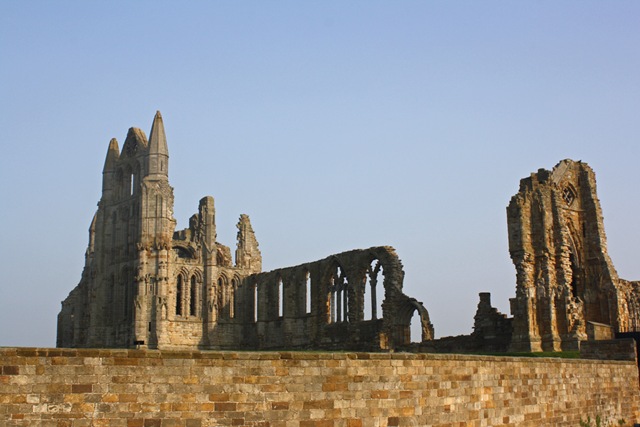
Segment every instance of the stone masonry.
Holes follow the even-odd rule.
[[[120,349],[6,349],[0,349],[0,425],[8,427],[197,427],[229,426],[244,427],[354,427],[433,426],[574,427],[587,418],[599,416],[611,426],[624,418],[628,427],[639,420],[638,370],[635,361],[607,361],[597,360],[388,353],[246,352],[132,350]]]
[[[176,231],[173,213],[173,189],[169,183],[169,155],[163,120],[159,111],[153,120],[149,140],[141,129],[130,128],[121,152],[116,138],[110,141],[103,171],[102,196],[90,227],[85,265],[80,282],[64,301],[58,319],[57,347],[103,347],[175,349],[239,349],[316,348],[372,350],[391,349],[410,343],[410,319],[415,313],[421,319],[423,340],[433,339],[433,329],[427,311],[422,304],[402,292],[404,273],[401,262],[392,247],[379,247],[340,253],[319,261],[262,273],[262,257],[249,217],[240,215],[234,263],[230,248],[217,241],[214,199],[206,196],[200,201],[197,213],[191,217],[187,229]]]
[[[513,333],[510,348],[515,351],[553,351],[578,349],[580,341],[588,340],[587,324],[591,322],[611,326],[615,332],[637,331],[640,326],[640,283],[620,279],[608,254],[601,207],[597,197],[595,174],[586,163],[564,159],[550,171],[542,169],[521,180],[519,192],[512,198],[507,210],[510,254],[517,271],[516,297],[510,301],[513,318]]]
[[[620,279],[607,252],[602,212],[597,196],[595,174],[586,163],[564,159],[550,171],[543,169],[520,181],[520,191],[513,196],[507,209],[510,254],[516,269],[516,297],[511,300],[511,319],[492,308],[489,293],[481,293],[472,334],[438,339],[410,345],[412,350],[433,352],[530,352],[578,350],[584,342],[610,339],[617,334],[640,331],[640,283]]]

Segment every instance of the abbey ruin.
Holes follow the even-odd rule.
[[[564,159],[550,171],[542,169],[521,180],[519,192],[513,196],[507,209],[509,249],[516,271],[516,296],[511,301],[511,318],[492,308],[489,293],[481,293],[472,335],[434,339],[434,330],[424,305],[403,293],[404,269],[394,249],[387,246],[345,252],[302,265],[262,273],[262,257],[248,215],[240,215],[234,259],[230,248],[216,241],[214,198],[204,196],[187,229],[176,231],[173,215],[173,189],[169,184],[169,155],[162,117],[156,113],[148,140],[141,129],[130,128],[121,152],[115,138],[110,141],[103,172],[102,196],[90,227],[85,265],[80,282],[64,301],[58,319],[57,347],[106,347],[172,349],[330,349],[375,351],[401,349],[432,352],[521,351],[558,351],[579,349],[581,342],[613,337],[616,332],[640,332],[640,283],[619,279],[607,252],[602,213],[596,191],[595,174],[587,164]],[[411,345],[410,326],[413,315],[420,319],[422,343]]]
[[[262,273],[262,257],[248,215],[240,215],[234,261],[229,247],[217,242],[214,200],[211,196],[201,199],[197,213],[189,219],[189,228],[177,231],[173,211],[173,189],[169,183],[169,154],[162,117],[158,111],[154,119],[148,141],[141,129],[130,128],[121,151],[115,138],[110,141],[103,170],[102,196],[90,227],[85,265],[80,282],[64,301],[58,319],[57,347],[106,347],[176,349],[299,349],[307,348],[381,350],[397,348],[410,343],[410,319],[417,312],[421,320],[423,341],[433,339],[433,329],[424,305],[402,292],[404,274],[401,262],[392,247],[377,247],[340,253],[319,261]]]
[[[640,330],[640,283],[620,279],[608,254],[601,207],[597,197],[595,173],[587,164],[564,159],[550,171],[542,169],[521,181],[519,193],[513,196],[507,209],[510,254],[517,271],[516,297],[511,300],[511,309],[513,316],[513,332],[510,348],[519,351],[555,351],[577,349],[580,341],[597,338],[589,335],[589,328],[607,325],[615,332],[634,332]]]
[[[512,318],[509,318],[492,307],[489,293],[482,293],[475,318],[473,334],[466,336],[449,337],[420,344],[421,351],[452,352],[531,352],[579,350],[581,342],[615,338],[616,334],[640,331],[640,282],[620,279],[608,254],[601,207],[597,197],[595,173],[587,164],[566,159],[558,163],[551,171],[543,169],[520,181],[519,192],[513,196],[507,208],[509,251],[516,270],[516,296],[510,300]]]

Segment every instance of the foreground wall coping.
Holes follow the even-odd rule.
[[[635,361],[602,360],[575,358],[508,356],[461,354],[387,352],[383,353],[371,352],[327,352],[305,351],[229,351],[207,350],[158,350],[136,349],[90,349],[31,347],[0,347],[0,356],[37,357],[88,357],[101,358],[114,357],[168,359],[198,359],[249,360],[285,360],[289,359],[302,360],[422,360],[445,361],[468,361],[472,362],[483,361],[498,363],[516,363],[529,362],[533,364],[546,364],[550,363],[569,364],[610,364],[635,365]]]

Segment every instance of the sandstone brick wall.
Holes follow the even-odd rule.
[[[226,352],[193,352],[126,350],[0,348],[0,426],[75,426],[169,427],[237,426],[268,427],[467,426],[577,426],[581,417],[600,415],[614,421],[624,418],[629,425],[640,420],[640,403],[636,362],[492,357],[453,355],[366,353]]]

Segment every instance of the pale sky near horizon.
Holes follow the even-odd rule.
[[[175,193],[174,213],[179,229],[186,227],[202,196],[211,195],[216,199],[218,240],[234,249],[237,217],[242,213],[250,214],[267,270],[317,260],[342,251],[381,245],[394,245],[405,267],[404,292],[425,303],[438,336],[470,334],[479,292],[491,291],[493,304],[506,315],[515,292],[515,271],[508,254],[505,207],[518,189],[519,180],[540,168],[550,169],[563,158],[585,161],[595,169],[611,256],[621,278],[640,280],[639,166],[640,150],[640,3],[631,1],[530,1],[316,1],[274,1],[0,2],[0,222],[3,228],[0,249],[0,346],[55,346],[56,318],[61,302],[80,281],[90,222],[100,196],[102,167],[110,138],[116,137],[122,146],[128,127],[140,127],[148,134],[156,109],[162,111],[170,152],[170,181]]]

